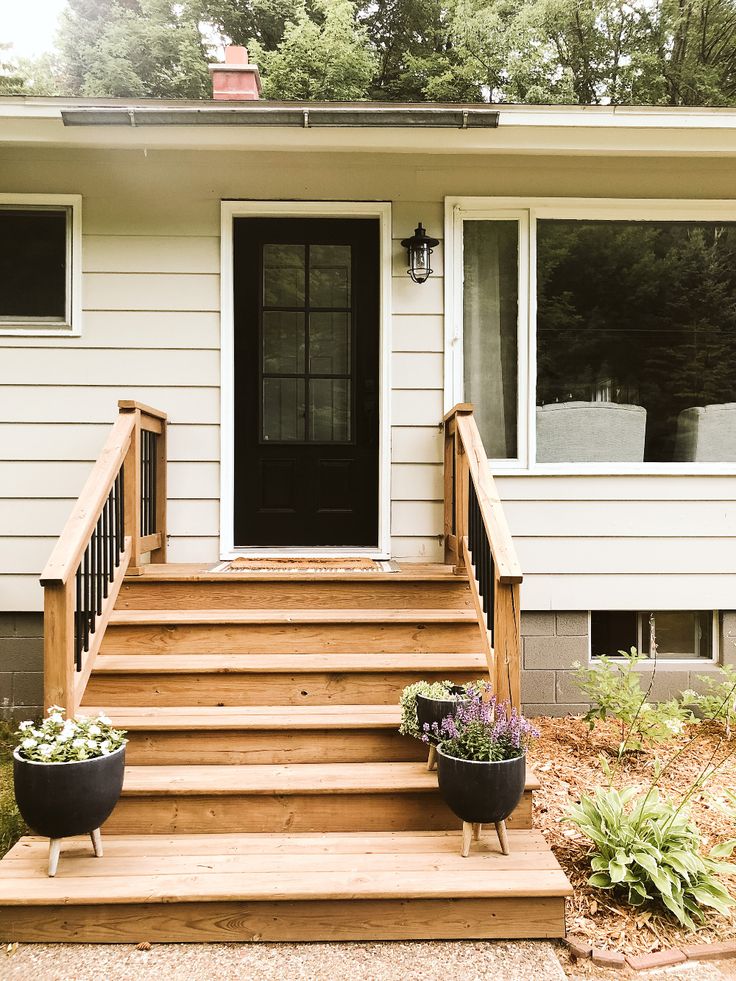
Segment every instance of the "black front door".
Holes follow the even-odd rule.
[[[377,546],[378,540],[379,352],[379,224],[377,219],[235,218],[234,228],[235,400],[235,441],[234,532],[235,546]]]

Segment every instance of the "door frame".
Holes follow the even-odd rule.
[[[221,318],[220,448],[221,452],[220,513],[220,558],[224,560],[242,556],[262,557],[291,555],[305,557],[334,556],[360,556],[381,559],[390,559],[391,519],[390,485],[391,383],[390,373],[391,327],[392,227],[390,202],[358,201],[294,201],[222,200],[221,207],[220,306]],[[376,547],[234,547],[234,292],[233,261],[233,221],[240,217],[263,218],[297,218],[301,217],[328,218],[377,218],[379,222],[379,416],[378,543]]]

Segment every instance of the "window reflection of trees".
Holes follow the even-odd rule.
[[[542,220],[538,223],[537,296],[538,404],[572,400],[605,400],[643,405],[647,411],[645,460],[672,461],[678,414],[685,408],[736,401],[736,224],[680,222],[649,222]]]

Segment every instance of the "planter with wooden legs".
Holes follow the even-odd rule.
[[[81,835],[90,835],[95,856],[102,857],[100,827],[110,815],[121,794],[125,763],[125,745],[107,755],[79,761],[41,762],[24,759],[17,748],[14,752],[14,770],[15,794],[20,814],[34,833],[50,839],[48,875],[55,876],[63,838]]]
[[[469,699],[460,697],[465,694],[465,686],[452,685],[448,693],[458,697],[451,699],[444,699],[434,698],[418,693],[415,700],[417,721],[420,732],[426,732],[425,725],[432,727],[435,723],[438,728],[446,717],[456,715],[459,704]],[[428,736],[429,740],[429,751],[427,769],[432,771],[436,766],[436,744],[440,740],[429,732]]]
[[[468,857],[472,840],[479,840],[483,825],[494,825],[502,854],[509,854],[508,841],[505,822],[520,802],[524,791],[526,772],[526,755],[522,754],[511,759],[496,761],[480,761],[461,759],[448,755],[441,744],[436,747],[438,766],[438,778],[440,794],[451,809],[463,822],[463,834],[462,855]]]

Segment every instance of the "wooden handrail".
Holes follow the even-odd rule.
[[[120,401],[118,417],[44,569],[40,580],[44,590],[44,705],[60,705],[70,717],[77,711],[125,574],[139,573],[142,556],[148,553],[150,562],[166,561],[166,414],[135,401]]]
[[[444,457],[445,471],[444,534],[446,563],[453,565],[457,573],[468,575],[490,673],[497,696],[520,708],[520,586],[523,576],[496,487],[488,465],[488,458],[470,404],[464,403],[455,406],[444,418],[445,446]]]

